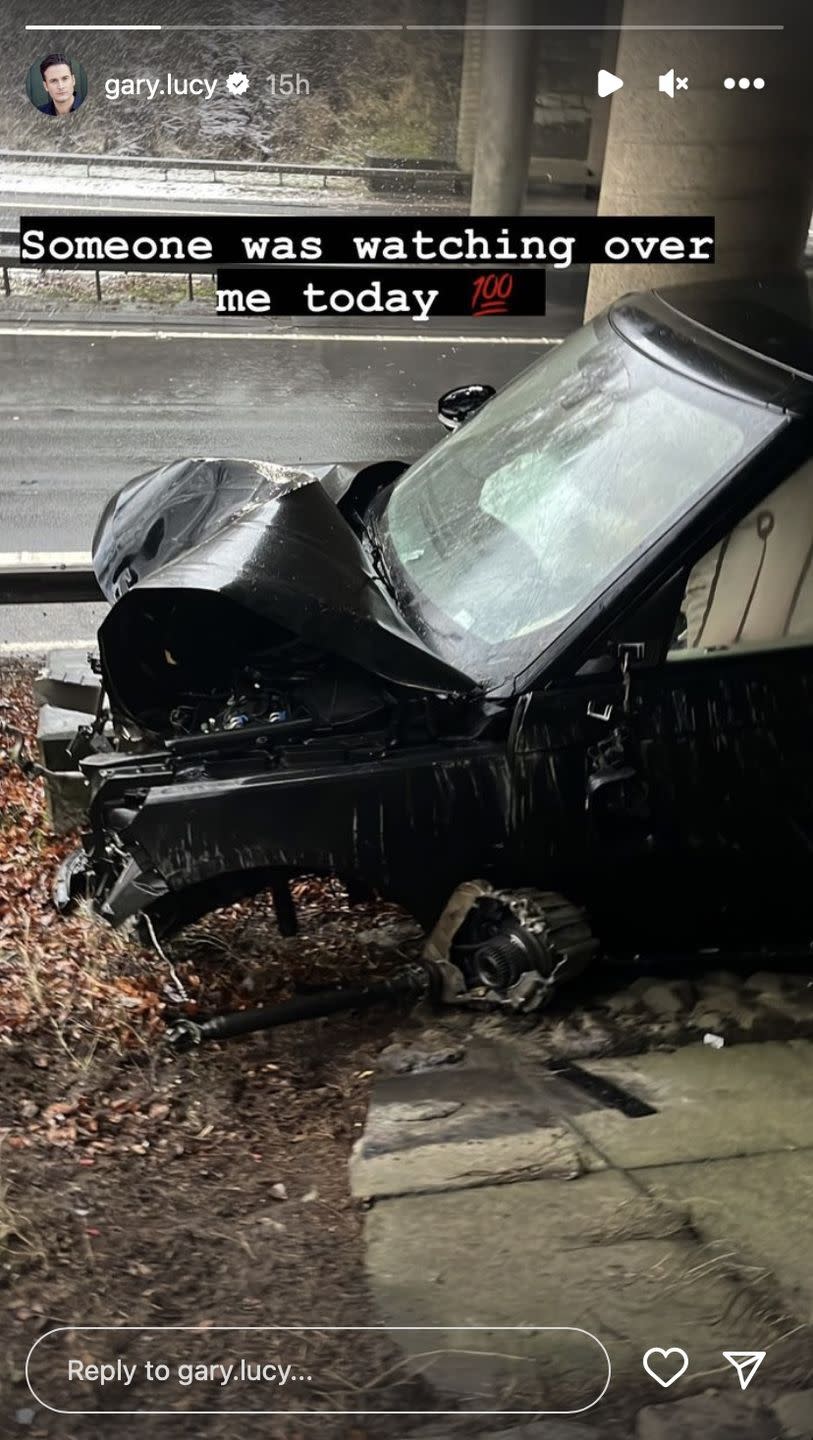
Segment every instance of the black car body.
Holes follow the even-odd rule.
[[[544,887],[585,907],[606,945],[669,948],[807,937],[813,825],[813,615],[810,527],[777,635],[752,622],[771,570],[772,497],[797,475],[813,494],[813,342],[810,290],[802,277],[730,283],[627,296],[523,374],[418,463],[284,467],[257,461],[185,460],[133,480],[107,507],[94,540],[94,569],[112,608],[99,633],[102,675],[116,734],[115,749],[83,760],[91,794],[85,847],[89,886],[99,911],[115,924],[145,912],[163,934],[214,908],[302,873],[331,874],[402,903],[429,926],[457,884],[477,876],[500,887]],[[762,550],[748,576],[742,617],[722,642],[700,635],[715,607],[731,539],[753,524]],[[700,628],[688,634],[703,570],[711,565]],[[803,502],[793,543],[813,520]]]

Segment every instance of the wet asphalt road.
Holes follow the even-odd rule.
[[[500,386],[549,348],[535,342],[516,344],[466,343],[418,341],[402,326],[407,341],[327,339],[312,325],[305,338],[249,339],[234,331],[224,339],[201,336],[212,324],[198,322],[166,339],[133,327],[117,337],[77,325],[68,328],[41,317],[0,337],[0,551],[87,551],[103,502],[128,478],[169,459],[196,454],[271,458],[285,463],[341,459],[414,458],[442,437],[434,412],[439,394],[453,385],[476,379]],[[39,607],[0,607],[0,648],[46,640],[80,640],[93,633],[98,607]],[[539,336],[568,329],[568,323],[539,322]],[[434,336],[446,335],[455,322],[437,321]],[[16,329],[12,318],[0,319],[4,331]]]

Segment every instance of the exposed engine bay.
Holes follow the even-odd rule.
[[[499,716],[468,678],[440,661],[405,623],[376,568],[375,549],[357,513],[403,466],[333,467],[302,473],[257,462],[189,460],[136,479],[106,508],[94,540],[94,566],[113,607],[100,630],[99,686],[94,721],[81,727],[70,751],[87,784],[90,826],[83,857],[61,876],[61,898],[90,883],[97,910],[116,925],[145,912],[158,933],[166,933],[207,910],[270,885],[280,900],[281,923],[294,924],[283,898],[285,877],[308,870],[338,873],[355,890],[387,886],[392,858],[410,842],[401,829],[410,804],[435,817],[440,840],[444,766],[461,763],[449,744],[476,742]],[[231,811],[246,800],[254,821]],[[405,751],[415,755],[407,775],[402,768]],[[286,837],[271,840],[278,824]],[[438,889],[429,904],[443,903]],[[47,693],[58,704],[58,686]]]

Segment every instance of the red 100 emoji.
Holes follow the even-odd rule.
[[[507,272],[499,274],[493,272],[485,275],[478,275],[473,286],[471,308],[473,315],[504,314],[508,312],[508,303],[513,287],[513,276]]]

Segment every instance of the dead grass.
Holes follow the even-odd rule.
[[[660,1240],[690,1233],[690,1220],[686,1208],[657,1196],[641,1193],[618,1205],[606,1219],[592,1231],[588,1231],[585,1237],[586,1243],[602,1246],[644,1239]]]
[[[32,1224],[10,1200],[11,1185],[0,1173],[0,1265],[12,1268],[23,1252],[30,1259],[45,1260],[46,1252],[36,1233]]]
[[[10,294],[5,303],[12,306],[22,300],[28,303],[34,302],[102,304],[112,307],[125,306],[174,309],[189,302],[188,282],[185,274],[153,275],[135,272],[102,272],[100,277],[101,299],[99,303],[93,272],[8,268]],[[192,283],[192,299],[213,306],[215,295],[215,277],[207,274],[195,274]]]

